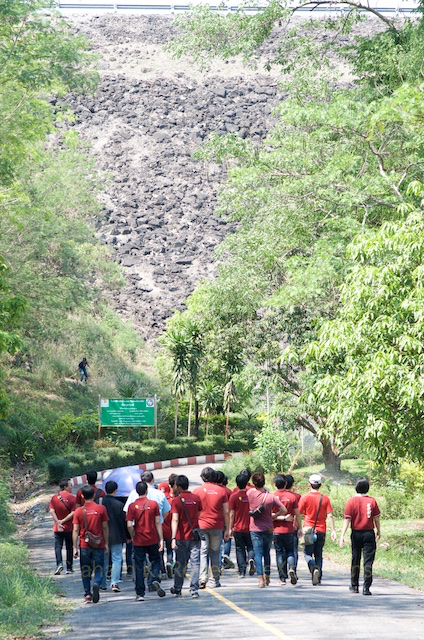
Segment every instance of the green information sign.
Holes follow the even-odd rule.
[[[99,398],[99,417],[101,426],[112,426],[116,427],[127,426],[156,426],[156,398],[136,399],[109,399]]]

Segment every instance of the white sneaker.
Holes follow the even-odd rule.
[[[135,599],[138,602],[144,602],[145,599],[144,596],[137,595]]]

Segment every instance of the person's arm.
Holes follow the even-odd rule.
[[[171,527],[171,533],[172,537],[171,544],[172,549],[177,549],[176,534],[177,534],[179,518],[179,514],[178,513],[174,513],[172,514]]]
[[[229,512],[230,520],[229,526],[230,530],[230,535],[233,535],[234,524],[235,518],[235,510],[231,509]]]
[[[73,519],[74,512],[72,510],[66,517],[61,520],[60,521],[61,524],[64,524],[70,520]]]
[[[133,523],[130,521],[127,522],[127,527],[131,540],[132,542],[133,540],[135,531]]]
[[[55,523],[58,528],[59,532],[62,531],[63,531],[63,522],[58,519],[55,511],[54,508],[50,508],[50,510],[49,511]],[[74,514],[70,514],[72,518],[73,515]]]
[[[351,523],[351,519],[345,517],[344,520],[341,534],[340,541],[340,547],[343,548],[344,546],[344,538],[347,531]]]
[[[295,508],[294,511],[294,521],[298,530],[300,530],[302,527],[302,523],[301,516],[300,512],[298,508]]]
[[[331,529],[331,540],[334,542],[336,542],[337,538],[337,534],[334,521],[333,513],[332,512],[327,514],[330,523]]]
[[[155,516],[155,523],[159,538],[159,551],[160,553],[163,549],[163,532],[162,525],[160,519],[160,515],[156,515],[158,516]]]
[[[376,540],[380,540],[381,536],[380,521],[380,515],[376,516],[374,516],[374,524],[377,532],[376,535]]]
[[[229,507],[229,503],[227,502],[223,504],[223,512],[225,525],[224,538],[225,541],[229,540],[231,536],[230,533],[230,522]]]
[[[80,528],[79,524],[74,524],[73,527],[72,537],[73,541],[73,546],[74,558],[78,558],[78,540],[79,536]]]
[[[109,530],[108,523],[109,522],[106,521],[102,522],[102,532],[105,543],[105,552],[107,553],[109,549],[108,542],[109,544]]]

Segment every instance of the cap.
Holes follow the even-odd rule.
[[[313,474],[311,475],[310,475],[308,480],[311,485],[317,484],[321,485],[322,483],[322,478],[320,474]]]

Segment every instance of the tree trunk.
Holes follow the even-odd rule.
[[[190,396],[189,410],[188,423],[188,437],[192,436],[191,435],[191,428],[192,410],[192,403],[193,397],[191,393]]]
[[[208,438],[209,432],[209,413],[207,413],[206,420],[206,430],[205,437]]]
[[[175,416],[174,429],[174,437],[177,438],[178,419],[178,397],[177,395],[176,400]]]
[[[229,440],[228,439],[229,427],[229,420],[230,406],[230,402],[228,402],[226,414],[225,435],[225,441]]]
[[[198,439],[199,433],[200,420],[199,417],[199,402],[196,398],[195,401],[195,423],[194,434],[193,434],[196,439]]]
[[[320,441],[322,445],[323,449],[323,457],[325,465],[325,471],[332,473],[339,473],[341,469],[341,458],[333,444],[329,440],[321,439]]]

